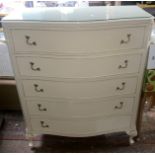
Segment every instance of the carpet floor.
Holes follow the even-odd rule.
[[[48,135],[44,135],[36,136],[34,140],[35,147],[30,147],[28,146],[28,142],[25,137],[25,127],[22,114],[20,111],[4,111],[6,112],[1,112],[1,114],[4,118],[4,122],[0,130],[0,152],[3,153],[16,153],[35,152],[37,153],[42,152],[49,153],[47,152],[56,153],[58,152],[63,153],[104,153],[108,152],[110,153],[121,152],[119,153],[128,152],[151,152],[155,152],[155,111],[145,112],[143,118],[142,132],[142,136],[140,140],[131,146],[128,145],[128,137],[126,134],[122,133],[112,134],[88,138],[71,138],[55,136]]]

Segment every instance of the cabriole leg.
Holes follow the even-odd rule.
[[[29,131],[26,129],[26,138],[28,141],[28,146],[33,147],[34,147],[33,136],[34,138],[33,134],[27,132]]]
[[[133,145],[135,142],[135,138],[137,135],[137,131],[135,130],[130,130],[132,131],[128,131],[127,133],[129,136],[129,145]]]
[[[135,143],[134,137],[130,136],[129,139],[129,144],[132,145]]]

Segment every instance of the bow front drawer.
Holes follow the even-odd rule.
[[[88,30],[90,29],[84,30],[78,30],[74,31],[70,30],[20,30],[12,30],[12,35],[16,52],[31,52],[35,53],[40,52],[46,53],[44,52],[55,53],[88,53],[103,52],[107,50],[133,49],[142,48],[144,45],[143,40],[144,42],[144,27],[140,27],[136,28],[131,28],[103,29],[97,30],[99,29]]]
[[[105,100],[101,99],[81,100],[56,100],[52,99],[51,101],[38,101],[40,100],[32,101],[27,101],[27,105],[30,115],[35,115],[46,116],[50,118],[71,118],[96,117],[116,115],[131,115],[134,102],[134,98],[122,98],[120,99],[115,99]]]
[[[116,132],[125,130],[126,131],[130,126],[131,116],[118,116],[116,117],[107,117],[88,119],[65,119],[61,120],[49,119],[43,119],[42,117],[38,118],[33,118],[31,119],[31,123],[33,130],[34,131],[44,133],[51,133],[57,135],[78,137],[95,135],[102,134],[106,132],[116,131]]]
[[[110,80],[99,80],[95,79],[94,81],[51,81],[31,80],[23,80],[23,86],[26,98],[27,97],[39,97],[58,98],[97,98],[118,95],[130,94],[134,94],[136,90],[137,81],[137,77],[133,77],[131,78],[114,79]]]
[[[138,73],[141,59],[141,55],[139,54],[134,54],[130,55],[123,55],[111,56],[101,57],[73,58],[53,57],[49,58],[45,57],[39,57],[23,56],[17,57],[17,62],[21,76],[34,76],[47,77],[68,78],[87,78],[105,76],[122,74],[131,73]]]

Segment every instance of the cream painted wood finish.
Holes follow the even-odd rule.
[[[122,98],[106,100],[101,99],[99,100],[96,99],[96,100],[91,99],[87,100],[54,100],[53,98],[52,102],[48,101],[39,101],[41,100],[35,101],[31,101],[33,100],[27,101],[29,113],[32,115],[48,116],[52,118],[52,117],[55,118],[87,118],[104,116],[119,115],[130,115],[132,114],[132,110],[134,103],[134,98],[128,98],[130,97],[126,98]]]
[[[75,98],[79,99],[86,98],[98,98],[111,96],[129,94],[134,94],[136,91],[137,78],[135,77],[131,77],[130,78],[114,79],[108,80],[104,80],[84,81],[56,81],[30,80],[23,80],[23,88],[25,96],[26,97],[33,97],[62,98],[71,98],[75,99]]]
[[[17,63],[19,67],[20,74],[23,76],[34,76],[47,77],[68,78],[91,78],[105,76],[121,74],[132,73],[138,73],[139,71],[141,60],[141,54],[128,54],[124,55],[107,56],[89,57],[85,57],[87,58],[81,57],[77,58],[77,57],[70,58],[70,57],[65,58],[63,57],[49,57],[51,58],[45,57],[41,57],[33,56],[35,57],[29,56],[21,57],[17,57]],[[108,65],[108,70],[107,68]]]
[[[73,136],[77,137],[86,136],[93,136],[92,132],[93,133],[95,130],[96,134],[97,135],[98,135],[104,132],[104,133],[108,133],[114,131],[116,132],[125,130],[129,128],[130,126],[131,117],[124,115],[126,116],[110,117],[108,118],[106,117],[94,119],[64,119],[66,120],[47,119],[39,118],[35,119],[31,119],[32,128],[36,133],[38,132],[42,133],[42,132],[46,133],[50,133],[52,132],[53,134],[60,135],[62,134],[66,136]]]
[[[12,33],[15,49],[15,51],[20,52],[29,52],[33,51],[36,53],[39,51],[58,52],[62,53],[66,52],[71,53],[76,53],[79,51],[86,53],[93,52],[93,53],[102,52],[105,50],[115,50],[124,49],[141,48],[143,47],[144,31],[144,27],[134,28],[129,28],[131,27],[120,29],[110,29],[106,28],[106,29],[102,28],[98,29],[93,28],[81,30],[67,29],[66,31],[62,26],[62,29],[55,29],[50,31],[46,30],[42,30],[44,31],[33,29],[35,30],[14,30],[10,33]],[[26,42],[26,36],[30,37],[29,41],[34,42],[35,40],[36,45],[33,46],[29,46]],[[121,43],[122,40],[128,41],[128,35],[130,35],[129,40],[130,38],[130,43],[126,44]],[[47,39],[41,36],[46,36]],[[74,35],[74,40],[73,38]],[[61,42],[61,47],[60,45]]]
[[[4,18],[2,22],[7,40],[16,81],[27,128],[27,133],[31,135],[38,134],[49,134],[76,137],[82,137],[99,135],[114,132],[126,132],[131,137],[137,136],[136,124],[139,104],[142,87],[143,76],[146,64],[150,37],[153,21],[153,17],[136,7],[133,7],[137,13],[128,15],[129,11],[128,6],[114,9],[119,14],[116,16],[107,14],[107,8],[103,7],[104,12],[104,17],[102,17],[101,10],[96,8],[94,14],[96,19],[101,20],[85,20],[91,18],[91,16],[87,17],[88,13],[95,10],[90,8],[83,18],[77,19],[76,15],[79,11],[72,12],[73,16],[68,14],[68,20],[64,14],[62,21],[56,21],[36,20],[28,20],[28,18],[24,18],[24,13],[21,19],[9,17]],[[46,12],[38,14],[37,17],[43,13],[44,17]],[[111,12],[113,10],[111,6],[110,8]],[[115,20],[111,19],[115,16]],[[35,11],[32,14],[34,15]]]

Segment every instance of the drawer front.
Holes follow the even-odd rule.
[[[21,76],[32,76],[49,77],[70,78],[84,78],[104,76],[120,74],[133,73],[137,73],[139,70],[141,55],[139,54],[134,54],[132,55],[128,55],[110,56],[106,57],[84,58],[64,58],[58,57],[54,58],[54,57],[49,58],[41,57],[31,57],[29,56],[17,57],[17,62]]]
[[[59,120],[55,120],[45,119],[41,118],[31,119],[31,124],[34,132],[35,131],[39,131],[43,133],[48,133],[65,136],[75,136],[79,137],[86,136],[95,135],[107,132],[113,131],[123,131],[129,129],[131,117],[129,116],[120,116],[118,117],[108,117],[104,118],[88,119],[77,119]]]
[[[155,67],[155,51],[154,53],[155,49],[155,45],[153,44],[151,44],[149,49],[149,53],[148,60],[147,69],[154,69]]]
[[[90,29],[84,30],[74,30],[76,31],[70,30],[23,30],[12,30],[12,34],[16,53],[17,52],[32,52],[33,50],[33,53],[38,51],[43,52],[51,52],[56,53],[54,52],[65,53],[78,53],[103,52],[107,50],[118,50],[123,49],[142,48],[143,44],[144,34],[144,27],[139,27],[137,28],[131,28],[109,29],[100,29],[88,30]]]
[[[80,81],[51,81],[31,80],[23,80],[23,84],[24,92],[26,97],[38,97],[67,98],[97,98],[109,96],[121,95],[128,94],[132,94],[136,92],[137,77],[133,77],[131,78],[118,79],[108,80]]]
[[[120,98],[122,99],[104,100],[65,100],[67,101],[61,100],[51,100],[50,102],[44,101],[29,101],[28,100],[27,105],[30,115],[36,115],[61,118],[74,118],[93,117],[111,115],[131,115],[132,111],[132,108],[134,103],[134,99],[132,98]]]

